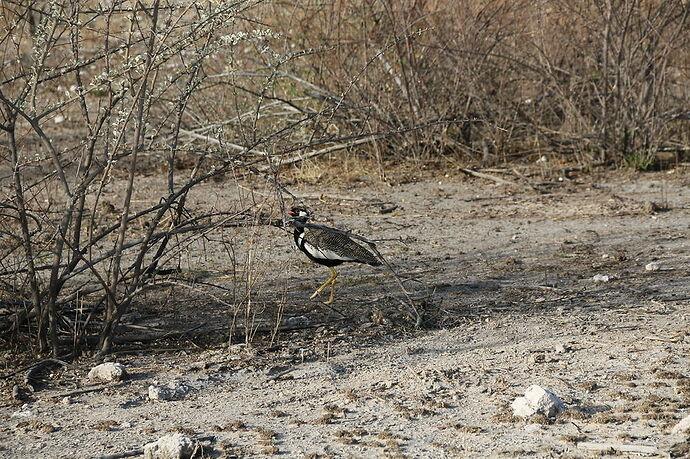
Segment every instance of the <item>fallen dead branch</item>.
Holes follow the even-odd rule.
[[[462,168],[460,170],[465,173],[472,176],[489,180],[502,184],[516,187],[528,190],[534,190],[534,187],[530,185],[526,185],[510,181],[493,175],[475,171],[470,169]]]
[[[99,392],[109,388],[114,388],[119,387],[127,383],[125,382],[120,382],[116,384],[103,384],[96,386],[80,389],[67,391],[63,391],[49,395],[50,398],[61,398],[95,392]]]
[[[97,456],[93,459],[119,459],[129,457],[141,456],[145,453],[143,449],[139,449],[135,450],[132,450],[120,453],[113,454],[109,455]],[[217,436],[203,436],[201,437],[193,437],[191,440],[197,443],[202,442],[215,442]]]
[[[144,453],[143,449],[139,449],[137,450],[133,450],[124,452],[110,455],[98,456],[93,459],[118,459],[125,458],[129,457],[142,456]]]
[[[579,442],[576,447],[590,451],[606,452],[609,451],[621,453],[632,453],[650,455],[656,455],[660,454],[659,450],[656,446],[642,445],[628,444],[608,442],[606,443],[584,442]]]
[[[9,373],[4,375],[0,375],[0,380],[9,378],[23,371],[31,369],[38,366],[44,365],[46,361],[51,361],[57,359],[45,359],[17,369]],[[62,365],[67,365],[67,364],[59,360],[58,361]]]
[[[381,135],[372,135],[349,142],[333,145],[326,148],[303,154],[298,154],[286,159],[282,159],[275,162],[275,164],[264,166],[257,168],[260,172],[266,172],[275,167],[283,166],[292,164],[306,160],[315,157],[352,147],[372,142],[383,136]]]
[[[32,391],[35,391],[34,382],[37,373],[44,368],[50,365],[57,366],[67,366],[68,364],[62,360],[50,358],[38,362],[29,369],[26,373],[24,377],[24,383],[31,388]]]

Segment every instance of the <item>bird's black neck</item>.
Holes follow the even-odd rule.
[[[304,226],[299,222],[293,222],[294,229],[293,234],[294,239],[297,246],[301,249],[299,242],[299,237],[304,231]]]

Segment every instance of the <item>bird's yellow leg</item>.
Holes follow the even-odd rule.
[[[311,296],[310,299],[314,298],[322,292],[325,288],[334,283],[338,275],[338,273],[333,267],[329,267],[332,273],[328,280],[321,285]]]
[[[334,296],[336,283],[336,279],[338,275],[337,271],[336,270],[332,268],[334,272],[331,283],[330,282],[331,288],[329,298],[329,300],[324,304],[330,305],[334,300]]]

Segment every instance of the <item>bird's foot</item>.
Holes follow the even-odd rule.
[[[334,278],[330,278],[315,291],[310,297],[310,299],[314,299],[317,296],[322,292],[330,285],[333,290],[333,288],[335,280]]]

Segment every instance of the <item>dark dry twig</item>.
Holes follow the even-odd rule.
[[[63,391],[53,394],[48,395],[51,398],[61,398],[89,393],[98,392],[110,388],[114,388],[122,386],[127,382],[120,382],[116,384],[102,384],[97,386],[67,391]]]
[[[530,190],[535,189],[531,186],[518,183],[510,181],[504,179],[493,175],[475,171],[470,169],[462,168],[460,170],[466,174],[480,178],[491,180],[498,183],[517,187]]]

